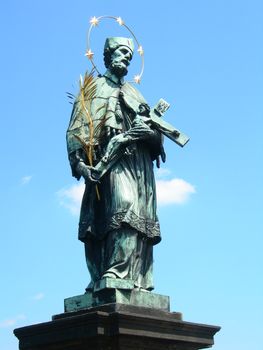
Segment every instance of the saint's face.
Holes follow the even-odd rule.
[[[128,47],[124,46],[120,46],[112,53],[111,58],[110,70],[118,77],[122,77],[126,75],[128,71],[128,67],[132,58],[132,52]]]

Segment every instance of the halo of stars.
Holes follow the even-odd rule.
[[[141,58],[141,70],[139,74],[137,74],[133,77],[133,81],[137,84],[140,84],[144,69],[144,51],[142,45],[140,45],[137,39],[134,34],[129,27],[125,24],[124,20],[120,17],[110,16],[105,16],[95,17],[95,16],[90,19],[90,25],[87,38],[87,49],[85,55],[90,61],[92,65],[97,72],[99,74],[100,74],[94,61],[94,57],[95,55],[90,46],[90,39],[91,33],[93,28],[98,26],[101,20],[106,19],[111,19],[118,23],[121,26],[125,27],[129,32],[133,38],[137,46],[137,51]]]

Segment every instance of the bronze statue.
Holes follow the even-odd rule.
[[[87,290],[92,290],[96,282],[106,278],[127,280],[132,281],[132,288],[149,291],[153,289],[153,246],[161,241],[159,222],[156,213],[156,193],[153,169],[153,161],[160,165],[160,157],[165,162],[165,155],[162,144],[162,133],[169,137],[182,146],[189,140],[184,135],[159,118],[169,106],[163,99],[152,111],[138,90],[131,84],[124,81],[134,50],[133,39],[118,37],[107,38],[104,49],[104,60],[107,70],[105,74],[95,78],[91,75],[86,75],[80,89],[80,93],[75,101],[67,134],[68,153],[73,175],[78,179],[84,177],[86,185],[81,208],[79,227],[79,239],[84,242],[85,246],[86,259],[91,278]]]

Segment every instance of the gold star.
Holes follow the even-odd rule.
[[[135,83],[140,84],[141,80],[141,76],[139,75],[135,75],[134,78]]]
[[[115,20],[119,23],[120,26],[124,25],[124,22],[121,17],[119,17]]]
[[[141,57],[144,53],[143,47],[140,45],[137,51],[138,51],[138,52]]]
[[[97,26],[99,22],[98,17],[97,19],[94,15],[94,17],[92,17],[90,21],[91,25],[96,26]]]
[[[90,48],[85,54],[86,57],[88,57],[88,59],[92,60],[94,55],[94,54],[91,50]]]

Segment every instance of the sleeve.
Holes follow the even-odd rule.
[[[72,176],[76,177],[79,180],[81,176],[78,173],[76,169],[79,162],[81,161],[86,162],[85,152],[82,145],[81,140],[85,141],[85,136],[83,133],[84,128],[84,124],[82,115],[79,104],[79,98],[77,97],[75,101],[71,115],[69,126],[67,130],[66,137],[68,157],[72,172]]]
[[[164,149],[163,144],[164,138],[162,134],[159,131],[155,130],[154,129],[154,133],[149,138],[144,141],[146,146],[149,148],[150,153],[152,160],[156,160],[158,157],[164,153]]]

